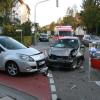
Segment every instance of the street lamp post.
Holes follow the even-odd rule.
[[[38,5],[44,2],[50,1],[48,0],[44,0],[39,2],[38,1],[35,5],[34,10],[34,23],[36,23],[36,10]]]
[[[48,0],[42,0],[44,1],[40,1],[35,4],[34,11],[34,33],[32,35],[33,40],[32,38],[33,42],[33,45],[35,45],[35,34],[37,30],[36,29],[36,10],[38,5],[44,2],[50,1]]]

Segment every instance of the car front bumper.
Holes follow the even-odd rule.
[[[46,63],[48,67],[49,66],[55,67],[58,68],[56,67],[67,68],[71,68],[72,66],[73,60],[59,60],[47,59]]]
[[[41,61],[28,62],[23,61],[22,63],[22,61],[18,61],[17,63],[19,67],[20,72],[34,72],[44,70],[45,72],[48,68],[45,63],[45,60],[39,60]]]

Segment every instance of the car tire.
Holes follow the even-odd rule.
[[[79,59],[77,62],[77,69],[79,69],[83,64],[84,60],[83,59]]]
[[[19,74],[19,69],[16,63],[11,61],[9,62],[7,62],[6,67],[5,69],[7,73],[11,76],[15,76]]]

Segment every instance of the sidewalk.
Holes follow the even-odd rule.
[[[1,84],[0,85],[0,100],[39,100],[37,98],[32,96],[20,91],[14,89]]]

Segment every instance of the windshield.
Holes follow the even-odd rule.
[[[72,32],[70,31],[59,31],[59,36],[72,36]]]
[[[4,47],[11,50],[23,49],[28,48],[24,46],[24,45],[17,41],[9,37],[10,38],[7,37],[5,38],[0,38],[0,44]]]
[[[78,40],[76,39],[61,39],[57,41],[56,42],[53,46],[55,47],[62,48],[78,48],[79,46]]]
[[[49,35],[45,34],[41,34],[41,37],[47,37]]]

